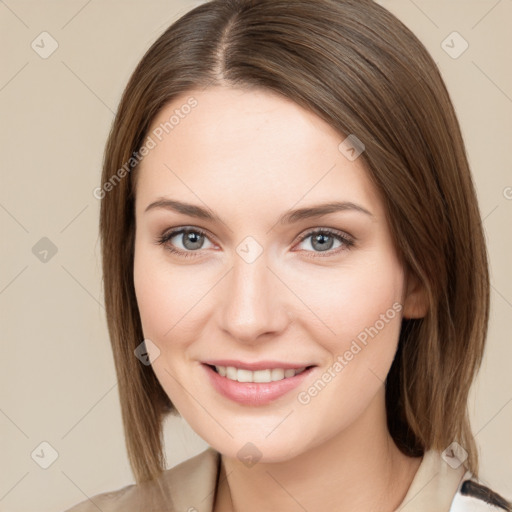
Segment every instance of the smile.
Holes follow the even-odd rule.
[[[287,369],[281,368],[265,369],[254,371],[238,368],[231,366],[214,366],[215,371],[221,376],[233,381],[255,383],[268,383],[282,380],[286,378],[290,378],[303,372],[307,368],[305,367],[294,369]]]
[[[204,363],[200,366],[205,369],[208,379],[214,390],[225,398],[243,405],[256,406],[263,406],[286,395],[303,383],[306,378],[317,368],[315,365],[290,368],[275,367],[267,368],[260,363],[258,369],[237,368],[236,366]]]

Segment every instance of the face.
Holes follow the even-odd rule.
[[[269,91],[216,87],[183,95],[161,111],[149,131],[156,144],[145,157],[137,174],[134,281],[144,334],[158,380],[182,416],[205,441],[227,457],[234,457],[248,442],[256,446],[264,461],[275,462],[292,458],[341,433],[354,424],[382,389],[396,350],[402,316],[407,313],[409,295],[404,272],[393,245],[383,203],[368,176],[362,158],[349,158],[338,147],[344,138],[321,119],[292,102]],[[166,134],[162,127],[178,110],[179,114]]]

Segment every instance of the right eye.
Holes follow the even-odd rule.
[[[203,245],[205,240],[209,240],[205,231],[191,227],[185,227],[168,231],[159,236],[156,243],[163,246],[172,253],[176,254],[183,257],[193,257],[197,255],[193,254],[204,248]],[[180,242],[182,247],[179,247]],[[174,242],[173,239],[177,239]],[[178,244],[178,248],[175,247]]]

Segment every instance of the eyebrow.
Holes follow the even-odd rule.
[[[284,225],[295,223],[305,219],[314,218],[341,211],[355,211],[373,217],[372,213],[362,206],[352,202],[344,202],[334,201],[326,203],[314,205],[307,207],[287,211],[279,217],[277,224]],[[209,209],[196,205],[166,198],[161,198],[147,206],[145,212],[155,209],[165,209],[204,220],[214,222],[223,222],[218,215]]]

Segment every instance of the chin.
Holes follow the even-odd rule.
[[[298,432],[303,428],[298,426],[293,428],[301,437],[291,435],[288,431],[283,431],[280,435],[275,432],[268,434],[273,429],[261,428],[256,435],[252,435],[245,430],[239,433],[234,430],[229,430],[233,434],[233,438],[224,436],[224,441],[220,441],[218,437],[214,439],[212,436],[206,436],[199,432],[198,433],[206,442],[225,457],[241,461],[249,467],[257,463],[277,463],[289,461],[307,451],[315,445],[315,440],[306,438]]]

